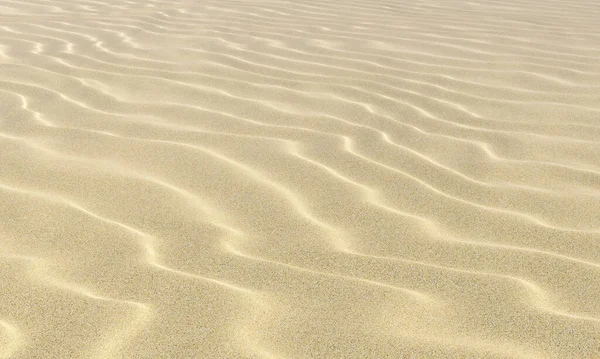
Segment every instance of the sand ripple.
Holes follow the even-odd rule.
[[[312,1],[205,1],[5,0],[0,6],[0,272],[0,358],[593,358],[600,355],[600,72],[599,3],[591,1]]]

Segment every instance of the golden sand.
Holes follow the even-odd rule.
[[[600,2],[592,0],[414,0],[383,1],[81,0],[5,0],[0,7],[0,358],[150,358],[444,358],[600,359]]]

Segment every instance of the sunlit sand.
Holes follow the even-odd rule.
[[[191,1],[32,0],[2,2],[0,11],[0,358],[283,358],[541,358],[600,359],[600,2],[588,0],[378,1]]]

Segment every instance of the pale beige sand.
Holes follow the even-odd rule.
[[[349,0],[172,0],[3,0],[0,11],[0,358],[600,358],[600,2],[593,0]]]

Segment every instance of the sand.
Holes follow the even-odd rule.
[[[0,10],[0,358],[443,358],[600,358],[600,2],[591,0],[422,0],[418,1],[156,0],[4,0]]]

